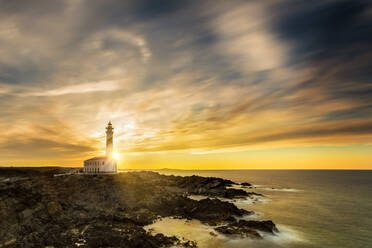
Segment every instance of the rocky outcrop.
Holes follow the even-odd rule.
[[[240,217],[244,215],[252,214],[253,213],[242,209],[238,209],[234,204],[216,199],[211,199],[207,198],[209,199],[205,199],[198,201],[192,209],[188,208],[185,218],[186,217],[190,219],[197,219],[203,222],[205,222],[211,225],[214,225],[228,221],[232,221],[236,219],[233,217]]]
[[[200,195],[212,197],[218,197],[231,199],[251,197],[256,195],[262,196],[262,194],[258,194],[254,192],[248,192],[242,189],[229,188],[232,186],[240,184],[232,181],[220,178],[212,177],[190,176],[186,177],[174,176],[168,176],[162,175],[158,173],[148,171],[150,172],[142,172],[136,175],[143,180],[150,180],[154,183],[158,185],[162,185],[166,187],[171,191],[182,192],[189,194],[196,195]],[[246,182],[240,185],[252,185]]]
[[[261,238],[262,238],[262,236],[259,232],[259,231],[271,234],[276,234],[274,233],[279,232],[277,228],[274,223],[270,220],[266,221],[242,220],[237,221],[239,222],[233,222],[226,225],[215,228],[216,231],[226,235],[233,235],[242,237]]]
[[[192,200],[186,196],[192,192],[203,191],[206,196],[222,196],[231,197],[244,196],[240,190],[225,188],[235,183],[231,181],[217,178],[164,176],[153,172],[141,172],[125,173],[114,175],[74,175],[54,177],[53,174],[57,169],[42,171],[38,174],[17,169],[16,173],[8,170],[7,175],[27,175],[26,179],[18,181],[6,180],[0,181],[0,247],[42,247],[46,246],[61,247],[167,247],[178,245],[185,247],[196,247],[195,242],[180,240],[175,237],[167,237],[161,234],[154,235],[145,231],[144,226],[152,223],[160,218],[170,216],[188,219],[197,219],[209,225],[225,225],[225,230],[221,229],[216,230],[222,233],[231,231],[236,226],[243,230],[243,221],[236,222],[236,218],[253,213],[237,208],[234,204],[216,199]],[[262,226],[248,223],[250,230],[264,231]]]

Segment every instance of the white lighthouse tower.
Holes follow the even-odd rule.
[[[101,173],[117,173],[117,163],[114,157],[113,156],[114,150],[113,139],[114,129],[112,126],[111,120],[107,125],[106,130],[106,156],[96,157],[94,157],[90,159],[84,161],[84,172],[87,173],[94,173],[92,174]]]
[[[106,157],[112,158],[113,156],[113,132],[114,128],[112,126],[111,120],[108,124],[108,126],[106,128]]]

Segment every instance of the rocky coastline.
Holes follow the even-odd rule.
[[[246,199],[260,194],[241,189],[236,189],[231,186],[238,185],[244,188],[251,187],[249,183],[240,184],[220,178],[193,176],[186,177],[161,175],[155,172],[147,171],[122,173],[114,175],[92,175],[74,174],[55,177],[56,174],[67,173],[72,169],[58,168],[0,168],[0,247],[149,247],[198,247],[196,242],[175,237],[170,237],[160,234],[153,234],[145,230],[144,226],[151,224],[164,217],[182,218],[190,220],[195,219],[213,227],[219,234],[262,239],[262,233],[273,235],[279,231],[272,221],[248,221],[241,218],[254,212],[238,208],[233,204],[222,199]],[[187,197],[191,195],[199,195],[207,197],[198,201]]]

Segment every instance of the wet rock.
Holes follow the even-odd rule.
[[[83,237],[88,247],[131,247],[135,248],[160,247],[167,247],[177,243],[178,239],[175,237],[167,237],[161,234],[152,235],[148,233],[142,228],[138,226],[132,224],[118,225],[118,228],[113,228],[105,224],[98,224],[87,229]]]
[[[250,238],[260,239],[263,237],[255,230],[250,228],[238,226],[230,225],[225,225],[227,226],[222,226],[215,228],[216,231],[223,234],[237,236],[241,238],[249,237]]]
[[[214,225],[221,222],[227,221],[231,221],[235,218],[232,216],[242,216],[247,214],[251,214],[252,212],[237,208],[234,204],[216,199],[211,199],[207,198],[199,201],[198,200],[196,206],[189,211],[188,210],[186,216]]]
[[[196,243],[188,240],[181,240],[175,237],[167,237],[161,234],[154,235],[145,231],[144,226],[152,223],[161,217],[175,217],[189,219],[197,219],[210,225],[230,223],[219,229],[219,232],[232,233],[245,229],[250,230],[250,236],[254,237],[253,230],[265,231],[274,230],[275,225],[268,223],[264,224],[237,222],[236,218],[253,212],[248,211],[237,208],[234,204],[216,199],[192,200],[186,196],[195,192],[207,196],[232,198],[249,197],[251,193],[229,188],[234,182],[219,178],[165,176],[154,172],[136,172],[113,175],[76,175],[53,177],[53,173],[62,171],[56,168],[46,170],[40,169],[28,171],[17,167],[16,171],[2,169],[5,175],[28,176],[29,180],[10,180],[0,184],[0,244],[3,245],[11,241],[13,247],[75,247],[77,243],[84,247],[169,247],[177,245],[183,247],[196,247]]]
[[[221,226],[215,228],[216,231],[226,235],[236,235],[242,237],[262,238],[258,231],[265,232],[273,235],[277,232],[279,232],[275,225],[271,220],[265,221],[257,221],[249,220],[251,221],[242,220],[237,221],[239,222],[234,222],[227,225]]]
[[[250,221],[245,220],[241,220],[236,224],[239,226],[243,226],[248,227],[261,231],[273,234],[276,232],[280,232],[279,231],[276,226],[271,220],[264,221],[260,221],[248,220]]]

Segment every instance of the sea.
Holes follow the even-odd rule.
[[[253,201],[249,200],[234,200],[234,204],[241,208],[255,211],[254,215],[245,217],[246,219],[271,220],[277,225],[279,232],[275,235],[264,234],[263,240],[253,240],[249,238],[228,237],[224,235],[216,233],[212,227],[195,220],[190,221],[179,219],[166,218],[146,227],[154,233],[162,233],[166,235],[173,235],[196,241],[201,248],[244,248],[249,247],[270,248],[275,247],[298,248],[366,248],[372,247],[372,171],[354,170],[199,170],[195,171],[181,170],[157,170],[160,174],[185,176],[198,175],[208,177],[218,177],[228,179],[238,183],[249,182],[255,186],[249,190],[265,195]],[[198,196],[190,196],[197,200],[202,198]]]

